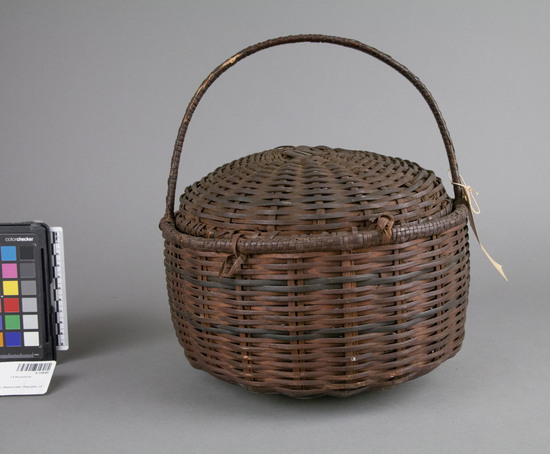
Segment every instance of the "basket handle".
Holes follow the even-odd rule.
[[[207,90],[219,76],[239,61],[261,50],[281,45],[301,42],[326,43],[344,46],[366,53],[390,66],[410,81],[423,97],[429,106],[436,121],[445,146],[453,181],[461,182],[453,144],[444,119],[433,96],[422,82],[407,68],[388,55],[370,46],[355,40],[333,36],[314,34],[307,34],[303,35],[292,35],[268,40],[248,47],[228,59],[211,72],[198,89],[188,105],[179,129],[172,156],[166,201],[166,210],[165,217],[174,220],[174,212],[175,194],[181,153],[185,136],[192,117],[199,102]],[[457,185],[453,185],[456,199],[466,200],[464,189]]]

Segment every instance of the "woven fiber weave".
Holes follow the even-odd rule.
[[[224,165],[185,189],[178,210],[174,210],[176,180],[184,138],[191,118],[203,94],[218,76],[244,57],[273,46],[299,42],[321,42],[354,48],[377,58],[400,72],[418,89],[431,108],[442,135],[454,181],[458,181],[458,169],[450,136],[437,106],[428,90],[410,71],[380,51],[356,41],[321,35],[297,35],[269,40],[243,50],[212,71],[189,104],[176,141],[169,180],[165,214],[160,224],[165,242],[165,265],[171,316],[177,336],[191,364],[219,378],[259,392],[278,393],[305,398],[325,395],[346,396],[369,389],[389,386],[424,375],[458,352],[463,341],[469,283],[468,208],[463,190],[455,185],[455,199],[449,198],[439,177],[413,162],[369,152],[325,147],[285,146],[247,156]]]

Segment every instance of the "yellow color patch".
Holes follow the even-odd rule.
[[[0,333],[0,347],[3,347],[4,346],[3,337],[3,333]]]
[[[4,281],[3,284],[3,291],[4,295],[17,295],[19,294],[18,285],[18,281]]]

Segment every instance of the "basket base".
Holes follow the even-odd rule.
[[[201,355],[197,356],[196,350],[188,347],[185,343],[180,341],[185,350],[185,355],[190,364],[196,369],[206,372],[220,380],[243,387],[252,392],[264,394],[280,394],[299,399],[307,399],[325,396],[342,397],[348,397],[371,390],[388,388],[421,377],[430,372],[447,360],[452,358],[460,351],[464,335],[463,323],[462,321],[461,336],[446,344],[445,352],[418,352],[417,357],[423,354],[426,358],[423,363],[418,360],[413,364],[392,370],[383,364],[378,369],[374,367],[368,370],[358,369],[356,373],[338,376],[308,377],[320,375],[317,371],[297,371],[289,373],[286,379],[282,371],[268,372],[275,377],[258,379],[256,375],[267,375],[264,373],[258,374],[251,370],[247,374],[241,365],[235,367],[228,367],[226,359],[201,358]],[[404,362],[412,362],[409,356]],[[359,363],[356,367],[362,367]]]

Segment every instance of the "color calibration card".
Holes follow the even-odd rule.
[[[0,371],[9,370],[11,382],[0,374],[0,395],[10,394],[9,390],[18,388],[12,381],[19,378],[17,383],[21,384],[32,375],[40,381],[49,380],[55,366],[56,350],[64,350],[68,348],[68,339],[66,329],[66,317],[62,230],[58,228],[50,228],[43,223],[32,222],[19,224],[0,224],[0,361],[7,363],[1,365]],[[14,394],[39,394],[47,391],[47,386],[27,384]],[[36,392],[30,392],[34,387]]]

